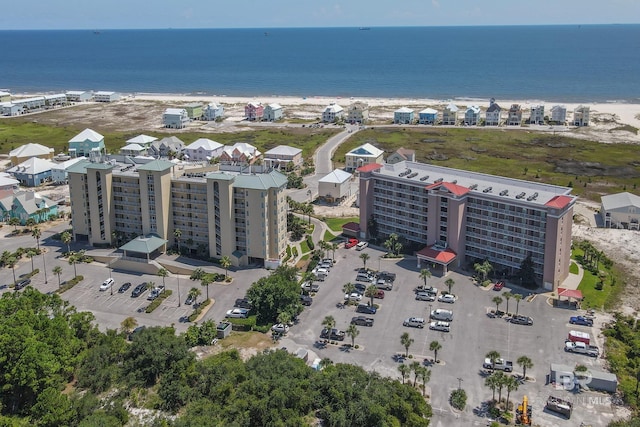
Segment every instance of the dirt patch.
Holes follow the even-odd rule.
[[[274,343],[269,335],[257,332],[233,332],[227,338],[220,340],[214,345],[210,346],[200,346],[193,348],[197,358],[201,359],[232,349],[236,349],[240,352],[241,358],[245,361],[266,349],[274,347]]]
[[[582,162],[571,160],[557,160],[549,159],[548,162],[555,165],[554,171],[560,173],[579,176],[608,176],[615,177],[636,178],[640,175],[633,166],[605,166],[598,162]]]

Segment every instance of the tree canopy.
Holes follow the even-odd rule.
[[[257,318],[257,324],[264,324],[276,322],[279,314],[285,312],[289,314],[291,318],[297,315],[303,310],[300,301],[300,287],[297,280],[297,271],[294,267],[280,266],[270,276],[262,278],[252,284],[247,293],[247,296],[253,305]]]

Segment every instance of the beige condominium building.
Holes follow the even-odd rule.
[[[141,236],[156,236],[173,246],[176,242],[176,230],[180,230],[179,242],[182,248],[215,258],[228,256],[235,266],[278,262],[286,251],[286,202],[284,192],[287,181],[285,176],[276,171],[246,174],[226,172],[197,172],[186,173],[169,161],[154,160],[142,165],[124,165],[113,162],[80,162],[70,167],[68,171],[74,238],[97,246],[108,245],[116,239],[121,244]]]
[[[418,263],[441,269],[446,274],[447,269],[484,260],[491,262],[495,273],[508,275],[516,273],[527,256],[531,255],[538,284],[550,290],[558,287],[569,274],[573,208],[576,199],[569,188],[501,177],[413,162],[405,161],[393,164],[369,164],[358,169],[360,176],[360,226],[362,239],[372,237],[367,224],[376,224],[378,237],[385,239],[394,232],[416,249]]]

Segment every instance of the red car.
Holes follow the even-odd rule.
[[[494,284],[493,290],[496,291],[500,291],[504,288],[505,284],[504,281],[498,281],[498,282]]]
[[[355,246],[359,243],[358,239],[352,238],[350,238],[345,244],[345,248],[347,249],[351,248]]]
[[[374,298],[381,299],[383,299],[385,295],[384,291],[382,290],[377,290],[375,294],[374,293]]]

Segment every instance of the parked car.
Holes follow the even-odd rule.
[[[385,295],[385,292],[382,290],[379,289],[375,292],[374,297],[374,298],[379,299],[384,299]]]
[[[415,289],[416,292],[424,292],[437,296],[438,292],[438,289],[432,286],[426,287],[422,285]]]
[[[348,301],[360,301],[362,300],[362,296],[360,293],[354,292],[350,294],[345,294],[344,299]]]
[[[246,298],[238,298],[240,299],[236,299],[234,303],[234,307],[241,308],[249,309],[249,311],[252,307],[252,305],[250,301]]]
[[[383,271],[378,273],[378,279],[382,279],[387,281],[394,282],[396,278],[396,274],[387,271]]]
[[[495,291],[500,291],[504,288],[505,284],[505,282],[503,281],[499,281],[494,284],[493,289]]]
[[[361,241],[357,243],[356,248],[357,251],[360,251],[364,249],[368,246],[368,242],[364,241]]]
[[[369,314],[376,314],[377,310],[376,307],[364,304],[359,304],[357,308],[356,307],[356,312],[360,313]]]
[[[161,285],[153,288],[147,298],[147,300],[152,301],[158,298],[165,290],[165,286]]]
[[[123,283],[118,290],[119,293],[123,293],[125,292],[132,286],[131,282],[127,282]]]
[[[510,319],[510,322],[514,324],[525,325],[529,325],[529,326],[533,325],[533,319],[530,317],[518,315],[519,316],[515,316]]]
[[[429,327],[430,329],[445,332],[449,332],[450,330],[450,324],[449,322],[441,321],[435,321],[431,322]]]
[[[322,338],[343,341],[345,337],[345,332],[338,329],[333,329],[329,330],[325,328],[321,331],[320,338]]]
[[[418,293],[417,291],[415,298],[416,300],[427,301],[434,301],[436,300],[436,296],[430,293],[423,291],[419,291]]]
[[[374,281],[375,279],[375,277],[365,272],[359,272],[356,277],[356,281],[359,281],[369,283]]]
[[[345,244],[345,248],[348,249],[349,249],[357,245],[358,243],[358,239],[352,238],[350,238]]]
[[[314,292],[314,293],[319,291],[320,285],[316,283],[308,282],[303,282],[305,283],[301,284],[301,288],[303,291],[310,292]]]
[[[135,298],[138,297],[148,290],[148,286],[146,282],[145,282],[136,286],[132,292],[131,297]]]
[[[109,289],[115,282],[113,278],[108,278],[100,285],[99,290],[101,291],[105,291]]]
[[[228,310],[226,313],[225,317],[228,318],[247,318],[249,313],[249,310],[242,308],[233,308],[235,309]]]
[[[412,327],[423,328],[425,323],[425,318],[411,317],[406,319],[403,322],[403,326]]]
[[[431,311],[430,316],[431,319],[451,322],[453,319],[453,313],[451,310],[441,309],[436,309]]]
[[[367,286],[362,283],[355,283],[354,286],[357,292],[364,294],[366,290]]]
[[[301,304],[305,306],[309,306],[312,305],[313,301],[313,298],[307,295],[300,295]]]
[[[589,318],[587,318],[583,316],[574,316],[570,317],[570,324],[573,324],[585,326],[593,326],[593,320]]]
[[[438,301],[441,302],[449,303],[453,303],[456,301],[456,297],[452,294],[443,294],[438,297]]]
[[[28,286],[31,282],[32,281],[28,278],[26,279],[20,280],[20,281],[16,283],[14,289],[17,290],[23,289],[24,287]]]
[[[380,289],[388,290],[392,290],[393,286],[393,282],[382,279],[378,279],[376,282],[376,287]]]
[[[351,323],[359,326],[363,326],[372,327],[374,323],[374,319],[372,318],[367,317],[363,316],[352,317]]]
[[[193,295],[189,294],[186,299],[185,302],[186,305],[190,305],[194,303],[196,299],[197,298]]]
[[[329,267],[332,267],[334,262],[333,261],[331,258],[326,258],[321,261],[322,264],[327,264],[331,266]]]
[[[289,326],[281,323],[277,324],[276,324],[271,327],[271,331],[274,333],[283,335],[287,334],[289,330]]]

